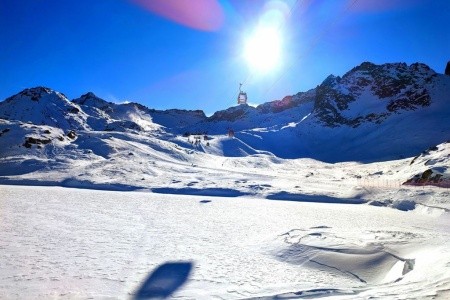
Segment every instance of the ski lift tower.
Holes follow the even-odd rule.
[[[240,83],[239,92],[238,99],[237,97],[237,102],[239,105],[242,104],[247,104],[247,94],[241,90],[242,84],[243,83]]]

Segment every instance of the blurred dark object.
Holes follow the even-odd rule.
[[[187,281],[193,265],[191,262],[168,262],[170,263],[165,263],[152,272],[148,278],[143,283],[136,293],[134,299],[162,299],[167,298],[177,290]]]
[[[450,60],[447,64],[445,71],[446,76],[447,75],[450,75]]]

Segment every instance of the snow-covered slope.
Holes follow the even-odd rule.
[[[24,90],[18,94],[8,98],[0,103],[0,118],[25,122],[29,122],[38,125],[48,125],[65,130],[72,129],[90,129],[86,123],[88,115],[82,111],[78,105],[69,101],[63,94],[44,87],[37,87]]]
[[[208,131],[208,133],[224,133],[230,128],[237,132],[236,136],[255,149],[270,151],[280,157],[286,158],[309,157],[331,162],[344,161],[379,161],[413,156],[424,149],[450,139],[450,100],[450,77],[436,73],[424,64],[413,64],[409,66],[403,63],[378,65],[366,62],[348,72],[342,77],[330,76],[315,89],[253,108],[249,106],[237,106],[216,113],[205,121],[193,126],[193,131]]]
[[[175,109],[163,110],[147,109],[147,113],[151,116],[154,122],[163,126],[169,131],[172,131],[176,133],[181,133],[185,128],[193,125],[205,120],[207,118],[203,111],[199,110],[185,110]]]
[[[131,104],[117,104],[111,103],[97,97],[92,93],[88,93],[70,102],[63,94],[44,87],[37,87],[24,90],[0,103],[0,118],[4,119],[30,123],[37,125],[46,125],[62,129],[66,131],[71,130],[124,131],[124,130],[145,131],[157,130],[160,126],[153,123],[149,115],[137,105]]]
[[[416,175],[420,175],[430,168],[442,175],[437,183],[429,182],[438,186],[448,186],[448,168],[450,164],[449,143],[437,145],[429,155],[423,154],[413,162],[413,157],[400,160],[364,164],[353,162],[331,164],[309,159],[282,159],[268,153],[254,149],[237,138],[221,136],[207,136],[207,140],[196,139],[197,136],[182,137],[159,133],[80,131],[74,135],[66,133],[60,129],[44,125],[36,125],[0,119],[0,183],[11,183],[41,185],[52,185],[121,190],[150,189],[162,193],[216,195],[251,195],[262,198],[302,201],[344,203],[370,203],[374,201],[380,205],[404,208],[404,200],[413,199],[409,209],[414,209],[414,203],[437,207],[444,211],[450,209],[445,189],[431,190],[425,194],[414,186],[402,185]]]
[[[79,106],[90,116],[87,120],[90,127],[95,130],[112,131],[122,131],[128,129],[139,131],[146,131],[157,130],[160,126],[153,123],[151,116],[147,113],[146,108],[138,104],[134,103],[117,104],[105,101],[91,92],[71,101]]]
[[[205,113],[199,110],[194,111],[174,109],[166,110],[160,110],[150,109],[138,103],[130,102],[119,104],[109,102],[104,100],[90,92],[72,101],[72,102],[78,105],[89,115],[88,122],[91,127],[96,130],[116,131],[121,128],[125,128],[148,131],[161,129],[163,126],[165,131],[172,131],[179,132],[180,129],[190,126],[206,119]]]

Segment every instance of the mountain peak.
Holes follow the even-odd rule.
[[[321,85],[333,86],[340,82],[341,77],[331,74],[330,75],[326,77],[326,78],[322,83]]]
[[[63,129],[73,129],[86,128],[85,123],[85,115],[76,104],[71,103],[64,94],[58,92],[46,87],[38,86],[40,87],[29,88],[24,90],[0,103],[0,118],[25,122],[30,122],[34,124],[47,125]]]
[[[44,93],[49,94],[53,92],[53,90],[47,87],[41,86],[36,86],[38,87],[28,88],[22,91],[23,94],[23,92],[27,92]]]
[[[100,108],[104,108],[113,105],[113,103],[111,103],[97,96],[92,92],[88,92],[88,93],[82,95],[78,98],[71,101],[79,105],[82,105]]]
[[[435,74],[435,72],[427,65],[423,63],[416,62],[409,65],[404,62],[392,63],[387,63],[378,65],[371,62],[364,62],[344,74],[342,78],[345,78],[356,75],[368,75],[374,77],[378,77],[382,76],[386,77],[398,76],[398,74],[411,73],[417,73],[425,76]]]
[[[62,100],[67,100],[66,96],[63,94],[55,91],[49,88],[41,86],[37,86],[39,87],[28,88],[23,90],[17,94],[10,97],[5,100],[8,101],[12,101],[15,99],[19,100],[20,99],[25,99],[34,101],[38,101],[44,97],[48,95],[52,95],[53,94],[57,96],[56,98],[58,98]]]
[[[81,98],[98,98],[93,92],[89,92],[81,96]]]

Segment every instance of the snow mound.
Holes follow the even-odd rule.
[[[280,236],[280,238],[286,246],[276,250],[276,257],[285,262],[292,264],[299,265],[305,268],[317,269],[328,272],[333,273],[337,276],[344,276],[353,279],[357,282],[368,284],[377,284],[398,281],[405,275],[414,269],[415,260],[403,258],[387,251],[383,244],[379,244],[373,243],[369,244],[355,243],[355,241],[349,240],[336,234],[329,229],[313,228],[309,230],[303,230],[295,229],[285,233]]]

